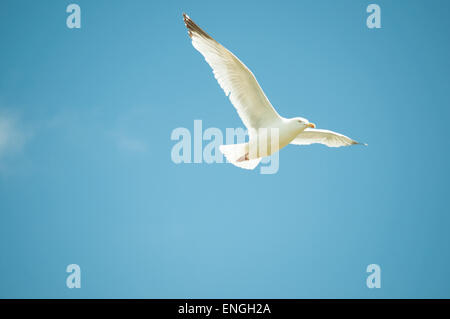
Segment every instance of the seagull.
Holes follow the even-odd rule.
[[[236,109],[238,114],[248,131],[249,141],[245,143],[226,145],[221,145],[219,148],[229,162],[240,168],[249,169],[254,169],[264,156],[269,156],[289,144],[300,145],[308,145],[316,143],[323,144],[329,147],[337,147],[361,144],[346,136],[329,130],[316,129],[316,125],[301,117],[285,118],[279,115],[266,96],[253,74],[236,56],[215,40],[195,23],[187,14],[183,13],[183,19],[195,49],[199,51],[210,66],[217,81]]]

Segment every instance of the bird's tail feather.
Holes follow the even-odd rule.
[[[251,170],[257,166],[261,160],[261,158],[252,159],[248,159],[248,143],[243,143],[239,144],[221,145],[219,148],[229,162],[238,167]]]

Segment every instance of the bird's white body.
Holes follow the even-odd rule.
[[[184,21],[193,45],[204,57],[213,70],[214,75],[219,84],[234,106],[249,132],[249,143],[222,145],[220,149],[227,159],[236,166],[248,169],[254,169],[258,164],[262,157],[270,155],[289,144],[306,145],[314,143],[320,143],[332,147],[346,146],[359,143],[341,134],[332,131],[315,129],[315,125],[300,117],[288,119],[279,115],[266,96],[252,73],[238,58],[216,41],[191,20],[187,15],[183,14]]]
[[[269,156],[291,143],[299,134],[305,130],[307,126],[299,125],[299,123],[290,119],[280,117],[269,123],[268,123],[263,127],[257,129],[253,128],[249,130],[249,149],[257,150],[250,155],[250,159],[260,157]]]

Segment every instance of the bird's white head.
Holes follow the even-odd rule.
[[[296,128],[297,129],[302,131],[303,130],[307,128],[314,128],[317,126],[313,123],[310,123],[307,119],[300,117],[296,117],[288,120],[291,126]]]

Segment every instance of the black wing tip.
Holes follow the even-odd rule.
[[[188,30],[188,34],[192,39],[192,28],[193,22],[187,14],[183,12],[182,14],[185,25]]]
[[[187,29],[188,29],[188,34],[192,39],[192,35],[195,33],[203,37],[208,39],[212,39],[209,35],[196,24],[187,14],[183,12],[183,20]]]

